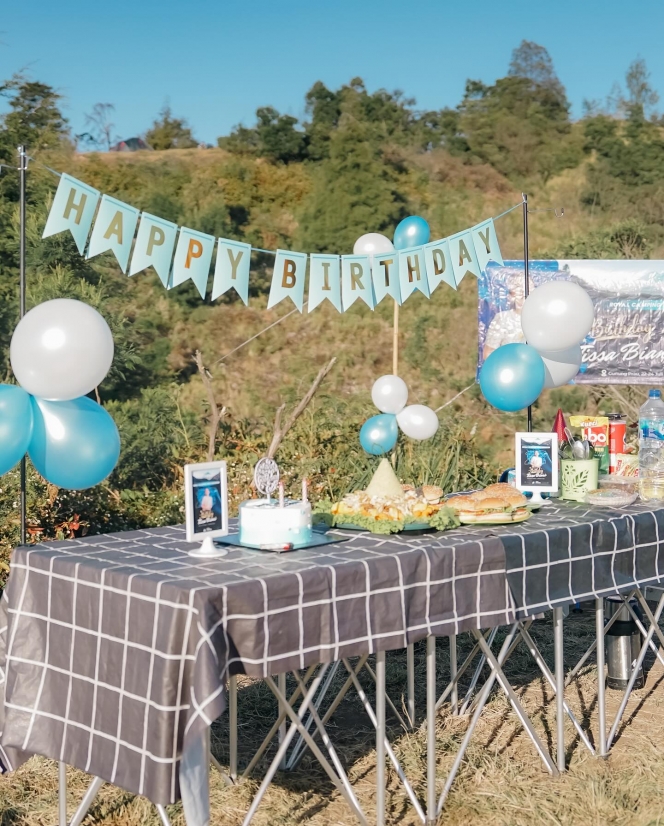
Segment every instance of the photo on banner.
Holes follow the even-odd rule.
[[[303,307],[307,260],[309,256],[305,253],[277,250],[267,308],[272,308],[286,298],[290,298],[297,309],[302,313]]]
[[[97,190],[64,173],[63,172],[41,238],[46,238],[67,230],[71,232],[80,255],[84,255],[87,240],[100,196]]]
[[[233,241],[227,239],[219,238],[211,298],[213,301],[232,288],[236,291],[244,303],[248,306],[249,288],[249,279],[251,259],[251,245],[246,243]]]
[[[113,252],[124,274],[126,274],[133,239],[139,216],[139,210],[107,195],[103,195],[95,221],[86,257],[89,259],[107,251]]]
[[[372,268],[372,277],[376,306],[387,296],[391,296],[398,304],[401,304],[401,296],[399,280],[399,253],[395,250],[384,253],[376,253],[373,255]]]
[[[368,255],[342,255],[341,259],[343,308],[344,312],[360,298],[372,311],[375,306],[371,273],[370,259]]]
[[[341,298],[340,261],[339,256],[314,253],[310,255],[308,306],[308,313],[317,307],[327,298],[339,312],[343,312]]]
[[[447,284],[456,290],[457,286],[455,278],[449,250],[449,246],[446,239],[442,239],[428,244],[423,247],[428,282],[430,294],[443,282]]]
[[[399,278],[401,298],[404,302],[414,291],[421,291],[428,299],[430,295],[427,277],[425,259],[423,247],[418,247],[400,251],[398,264],[399,270]]]
[[[178,228],[176,224],[148,213],[142,212],[140,222],[130,266],[129,276],[133,276],[152,265],[164,286],[167,287]]]
[[[170,282],[170,288],[180,285],[191,278],[203,299],[205,298],[211,262],[216,239],[212,236],[182,227],[179,235]]]
[[[468,230],[447,238],[455,278],[457,287],[466,275],[472,275],[479,279],[481,271],[475,249],[472,233]]]

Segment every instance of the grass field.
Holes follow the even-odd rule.
[[[440,822],[452,826],[533,826],[538,823],[565,826],[654,826],[664,821],[664,755],[661,745],[664,729],[664,672],[649,658],[646,688],[633,694],[616,743],[607,761],[592,757],[579,741],[570,723],[565,723],[569,772],[557,779],[550,778],[502,693],[496,690],[482,717]],[[256,826],[288,826],[303,823],[326,826],[356,822],[319,765],[306,755],[297,772],[278,773],[254,819]],[[57,764],[35,757],[13,775],[0,779],[0,826],[51,826],[57,822]],[[332,719],[328,729],[370,824],[375,815],[375,735],[357,697],[350,692]],[[393,747],[420,799],[425,800],[426,759],[425,744],[425,673],[424,642],[416,645],[417,726],[407,733],[387,711]],[[543,741],[552,749],[555,736],[555,707],[551,692],[522,645],[515,653],[506,670]],[[239,690],[239,721],[240,767],[246,765],[276,717],[276,702],[263,682],[243,679]],[[145,800],[106,785],[84,823],[108,826],[156,826],[159,822],[156,810]],[[252,778],[229,788],[212,769],[212,826],[240,825],[271,756],[267,755]],[[452,717],[446,705],[437,718],[437,756],[439,789],[467,726],[468,717]],[[567,691],[567,700],[578,718],[597,732],[595,691],[596,671],[590,664]],[[594,613],[571,614],[565,625],[565,666],[570,669],[594,637]],[[388,762],[388,823],[414,824],[418,821]],[[398,707],[403,704],[406,668],[404,651],[387,654],[388,691]],[[534,624],[532,632],[549,664],[554,661],[550,615]],[[85,790],[87,776],[69,768],[68,808],[70,816]],[[228,761],[226,718],[222,718],[213,728],[213,751],[224,766]],[[448,642],[438,640],[438,691],[443,689],[448,672]],[[620,700],[619,692],[607,691],[608,716],[611,721]],[[168,808],[173,826],[185,826],[180,805]],[[471,647],[468,636],[459,637],[460,656]],[[361,679],[370,699],[374,697],[370,679]]]

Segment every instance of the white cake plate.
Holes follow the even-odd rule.
[[[298,550],[315,547],[347,541],[351,537],[345,537],[336,535],[332,536],[314,531],[313,535],[309,541],[300,543],[295,543],[289,546],[284,544],[266,545],[259,546],[240,542],[239,533],[233,533],[217,539],[218,544],[231,545],[252,550],[276,553],[286,553],[294,550]]]

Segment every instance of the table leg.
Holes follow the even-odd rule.
[[[453,715],[458,715],[458,693],[457,672],[458,668],[457,657],[457,640],[456,635],[451,635],[449,638],[450,656],[450,681],[453,686],[451,697],[451,710]]]
[[[386,795],[385,752],[386,720],[386,705],[385,701],[386,689],[385,660],[385,651],[376,652],[376,716],[377,720],[376,733],[376,759],[377,763],[376,774],[376,820],[377,826],[384,826],[385,821]]]
[[[286,672],[277,676],[277,685],[282,695],[286,695]],[[284,742],[287,731],[287,723],[285,717],[279,728],[278,741],[280,745]],[[279,769],[282,771],[286,770],[287,764],[287,753],[285,752],[282,760],[279,765]],[[279,711],[280,717],[284,712],[284,708],[281,702],[279,704]]]
[[[435,826],[437,820],[436,805],[436,731],[435,727],[436,713],[436,637],[430,634],[427,638],[426,660],[427,712],[427,826]],[[450,637],[450,644],[453,638],[456,642],[456,637]]]
[[[229,678],[229,767],[230,778],[233,782],[237,782],[238,734],[238,718],[237,695],[237,676],[232,674]]]
[[[59,826],[68,826],[67,815],[67,793],[66,770],[66,763],[63,762],[59,762],[58,767],[58,792],[59,814]]]
[[[161,805],[157,804],[156,807],[158,813],[162,824],[162,826],[171,826],[171,823],[166,812],[165,808]]]
[[[95,777],[89,786],[83,798],[70,823],[69,826],[80,826],[104,782],[100,777]]]
[[[563,611],[562,607],[553,608],[555,673],[556,689],[556,708],[557,742],[556,752],[557,758],[557,767],[560,772],[565,772],[566,766],[564,722],[565,724],[565,685],[564,662],[563,623]]]
[[[606,757],[607,752],[606,745],[606,714],[605,691],[605,676],[604,613],[603,598],[596,598],[595,604],[596,624],[596,636],[597,644],[596,648],[597,678],[598,715],[599,733],[599,746],[598,753],[600,757]]]
[[[414,644],[407,645],[407,705],[408,717],[411,730],[415,727],[415,680],[414,670],[415,666],[414,657]]]

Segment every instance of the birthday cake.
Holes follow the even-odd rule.
[[[286,499],[282,503],[268,499],[253,499],[241,503],[239,511],[239,538],[241,543],[249,546],[304,545],[312,540],[312,512],[310,502]]]

